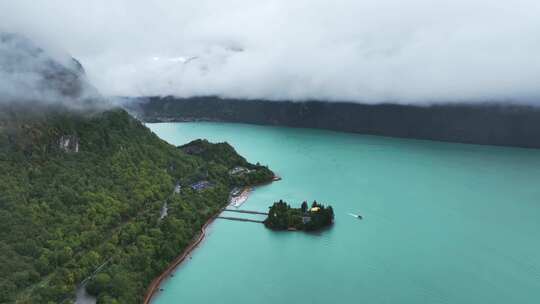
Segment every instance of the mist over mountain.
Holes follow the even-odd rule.
[[[107,102],[88,81],[84,68],[76,59],[66,55],[56,56],[39,47],[31,40],[20,34],[0,32],[0,104],[19,104],[61,105],[71,108],[108,107]]]
[[[500,1],[478,0],[435,1],[421,0],[334,1],[314,0],[287,1],[283,0],[257,1],[238,0],[228,1],[207,0],[197,1],[113,1],[97,0],[85,3],[65,0],[47,1],[36,5],[35,1],[22,0],[0,2],[1,25],[7,30],[24,33],[30,37],[68,51],[85,65],[89,78],[103,94],[130,96],[218,96],[232,98],[279,100],[311,100],[409,104],[503,102],[538,104],[540,81],[540,2],[533,0]]]
[[[379,135],[540,148],[536,135],[540,129],[536,106],[540,105],[540,38],[540,2],[529,0],[495,3],[485,0],[439,2],[411,0],[405,5],[399,0],[330,2],[318,0],[252,2],[243,0],[225,2],[212,0],[194,1],[161,1],[153,3],[128,1],[77,3],[65,0],[49,1],[38,7],[33,1],[0,2],[4,30],[25,35],[38,42],[43,49],[34,47],[23,39],[2,38],[2,82],[0,90],[3,99],[33,100],[72,104],[75,96],[78,104],[86,104],[95,94],[91,82],[106,96],[154,96],[151,103],[144,103],[138,108],[140,117],[148,121],[218,120],[319,128]],[[85,65],[86,75],[72,56]],[[18,64],[20,56],[26,57],[25,64]],[[126,104],[132,110],[139,104]]]

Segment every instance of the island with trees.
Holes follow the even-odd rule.
[[[312,204],[310,208],[305,200],[302,204],[300,208],[293,208],[287,203],[282,200],[275,202],[269,209],[268,216],[264,221],[264,225],[268,228],[275,230],[300,230],[311,231],[318,230],[333,224],[334,218],[333,208],[330,206],[326,206],[315,201]]]

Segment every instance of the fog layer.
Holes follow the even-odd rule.
[[[246,0],[148,1],[121,0],[115,1],[96,0],[84,2],[65,0],[31,1],[0,1],[0,30],[22,33],[54,48],[63,49],[82,62],[92,83],[104,94],[133,96],[146,95],[173,95],[185,97],[199,95],[217,95],[225,97],[304,100],[309,99],[367,102],[397,102],[404,103],[505,101],[540,102],[540,0],[497,1],[483,0],[366,0],[362,1],[282,0],[250,1]]]

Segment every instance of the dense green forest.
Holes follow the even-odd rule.
[[[310,208],[305,200],[302,204],[300,208],[293,208],[281,199],[279,202],[275,202],[269,209],[268,215],[263,224],[268,228],[276,230],[305,230],[310,231],[317,230],[332,224],[334,219],[334,214],[332,206],[325,206],[314,201]]]
[[[197,141],[181,148],[169,145],[124,111],[119,109],[83,114],[61,108],[4,106],[0,107],[0,217],[0,303],[72,303],[75,288],[88,277],[87,290],[98,297],[98,303],[140,303],[148,285],[189,243],[204,223],[226,203],[231,188],[270,181],[273,174],[268,168],[250,164],[227,144],[212,144],[205,141]],[[228,171],[234,166],[245,166],[256,170],[241,178],[230,176]],[[211,187],[197,191],[189,186],[201,180],[210,181]],[[161,209],[166,201],[169,215],[160,220]],[[181,185],[180,194],[173,191],[176,185]],[[189,146],[197,153],[188,153],[184,150]]]

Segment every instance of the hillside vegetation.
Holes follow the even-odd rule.
[[[227,144],[214,145],[202,140],[191,144],[200,146],[199,154],[190,154],[161,140],[138,121],[119,109],[90,113],[77,113],[60,107],[54,108],[0,106],[0,219],[0,303],[71,303],[76,287],[89,276],[87,290],[98,297],[98,303],[139,303],[148,285],[188,244],[207,220],[226,204],[229,193],[232,187],[269,181],[274,174],[265,167],[249,164]],[[234,166],[244,166],[255,169],[253,176],[244,179],[232,178],[228,172]],[[209,181],[211,186],[201,190],[193,190],[190,185],[202,180]],[[168,208],[167,216],[163,217],[162,209],[165,202]],[[173,191],[178,184],[182,188],[178,194]]]

